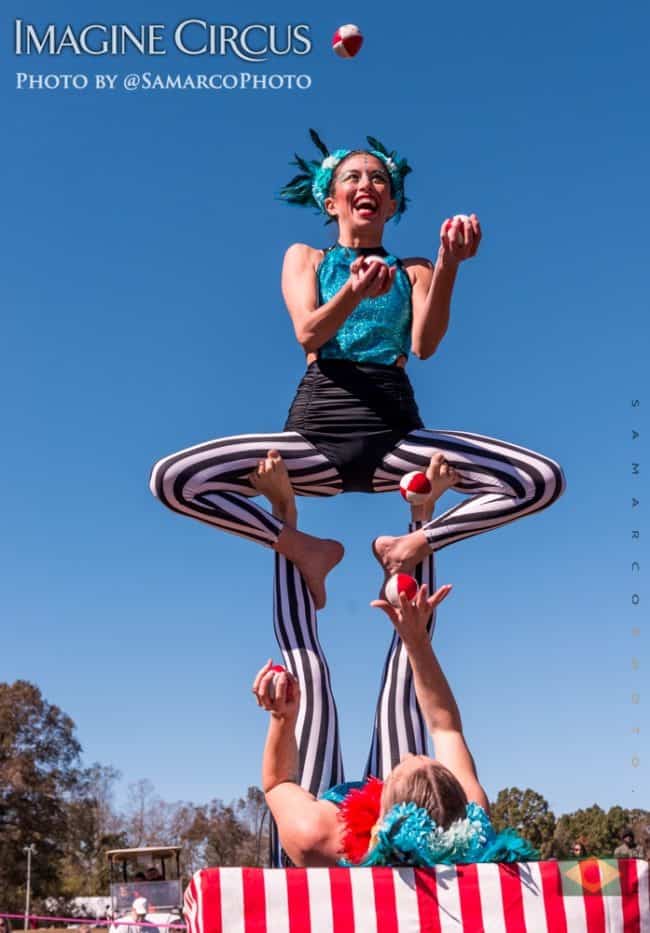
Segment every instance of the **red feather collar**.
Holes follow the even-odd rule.
[[[381,806],[381,796],[384,782],[371,776],[362,788],[349,790],[340,807],[339,814],[344,823],[343,849],[345,857],[349,862],[358,863],[363,859],[370,847],[371,835],[372,830],[379,818]]]

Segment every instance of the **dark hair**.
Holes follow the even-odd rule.
[[[465,792],[456,778],[447,768],[435,761],[429,759],[416,769],[403,776],[392,777],[392,772],[386,779],[382,793],[381,802],[384,813],[396,804],[412,802],[427,811],[433,820],[443,829],[447,829],[455,820],[465,818],[468,800]]]

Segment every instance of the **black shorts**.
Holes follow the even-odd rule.
[[[410,381],[404,369],[394,365],[360,363],[344,360],[318,360],[311,363],[297,389],[284,429],[298,432],[315,446],[339,470],[345,491],[372,492],[372,478],[383,457],[412,430],[423,427]]]

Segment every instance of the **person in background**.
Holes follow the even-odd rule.
[[[573,842],[571,849],[571,855],[576,859],[588,858],[588,854],[585,846],[583,842],[579,840]]]
[[[613,855],[617,858],[644,858],[644,853],[641,846],[636,845],[634,834],[631,828],[625,828],[621,834],[622,843],[615,850]]]
[[[149,907],[147,899],[141,896],[137,896],[133,901],[131,909],[128,915],[117,921],[110,929],[112,933],[160,933],[157,927],[151,923],[147,916]]]

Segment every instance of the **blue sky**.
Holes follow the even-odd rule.
[[[274,194],[291,175],[291,153],[311,154],[306,128],[314,125],[331,147],[361,144],[369,132],[410,158],[409,209],[400,225],[388,227],[384,243],[397,255],[435,255],[439,223],[452,213],[477,211],[485,229],[480,255],[460,270],[448,335],[434,358],[408,366],[427,425],[488,434],[546,452],[564,465],[569,491],[552,510],[445,550],[438,558],[438,580],[456,585],[439,616],[435,645],[461,705],[466,731],[489,796],[506,786],[533,787],[560,813],[590,804],[648,806],[648,623],[643,620],[645,565],[635,580],[630,564],[648,549],[645,501],[632,515],[631,500],[645,479],[632,476],[631,462],[649,460],[643,414],[649,403],[645,219],[648,215],[645,45],[648,21],[642,5],[567,4],[433,5],[400,20],[393,4],[360,2],[347,5],[190,4],[159,3],[154,19],[144,3],[30,4],[5,10],[5,33],[16,16],[36,23],[175,22],[191,16],[235,24],[307,22],[314,45],[311,54],[250,66],[233,58],[14,58],[7,34],[3,45],[5,218],[0,235],[5,268],[0,285],[4,332],[0,385],[5,398],[0,679],[29,678],[75,719],[86,758],[116,765],[126,784],[146,776],[167,800],[231,799],[257,781],[265,721],[249,697],[251,676],[273,649],[270,552],[165,511],[147,492],[148,470],[157,457],[213,436],[280,429],[304,364],[279,292],[283,251],[294,241],[327,246],[333,231],[312,214],[279,204]],[[381,662],[391,633],[369,606],[380,580],[368,546],[371,537],[406,525],[404,503],[394,494],[301,502],[302,526],[346,542],[347,559],[331,578],[329,604],[320,621],[338,698],[348,775],[355,776],[365,760]],[[15,73],[225,72],[309,73],[309,91],[16,91]],[[343,22],[358,22],[367,40],[355,61],[341,62],[329,50],[330,35]]]

